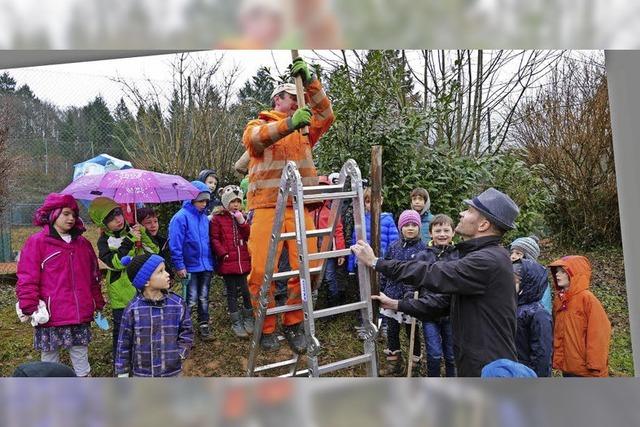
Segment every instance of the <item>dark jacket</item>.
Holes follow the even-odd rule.
[[[451,294],[451,318],[454,341],[454,349],[459,376],[470,376],[479,377],[484,366],[497,359],[504,358],[516,361],[515,337],[516,323],[516,296],[514,276],[508,251],[500,245],[500,238],[496,236],[489,236],[464,241],[456,246],[461,257],[457,260],[430,263],[422,261],[411,261],[405,262],[379,259],[375,270],[396,280],[402,280],[438,293]],[[399,305],[399,310],[404,311],[404,307]]]
[[[250,226],[246,220],[242,225],[238,223],[228,210],[224,209],[213,216],[209,226],[209,231],[212,250],[216,258],[216,271],[221,275],[235,275],[248,274],[251,269],[251,258],[249,253],[247,244],[250,233]]]
[[[383,259],[405,261],[416,259],[419,254],[426,250],[426,246],[423,242],[420,235],[415,239],[408,240],[403,237],[393,243],[387,249]],[[393,280],[381,275],[380,286],[380,290],[392,299],[399,299],[409,292],[413,293],[415,287],[403,282]]]
[[[217,187],[212,191],[211,190],[210,199],[207,203],[204,210],[204,214],[208,216],[218,207],[222,207],[221,199],[218,196],[218,192],[219,186],[215,186]],[[205,183],[206,179],[212,174],[218,181],[218,177],[214,169],[205,169],[200,172],[198,176],[198,181]]]
[[[422,287],[418,289],[419,293],[418,299],[414,299],[412,290],[404,295],[404,299],[399,302],[402,307],[401,311],[417,318],[422,321],[434,321],[440,318],[449,316],[451,297],[449,294],[437,294]],[[424,251],[416,255],[415,259],[431,263],[438,261],[447,261],[459,259],[459,252],[454,244],[446,246],[427,246]]]
[[[533,260],[521,259],[522,265],[520,287],[518,298],[516,340],[516,347],[518,355],[518,361],[535,371],[538,377],[549,377],[551,373],[551,358],[553,345],[552,326],[552,320],[551,315],[544,308],[540,300],[547,287],[547,269]]]

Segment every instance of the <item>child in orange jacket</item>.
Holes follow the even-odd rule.
[[[553,368],[561,370],[564,377],[608,377],[608,355],[611,332],[611,325],[606,313],[600,302],[589,289],[591,274],[591,266],[587,258],[580,256],[566,256],[553,262],[549,265],[554,283],[556,292],[553,304],[554,329],[553,348]]]

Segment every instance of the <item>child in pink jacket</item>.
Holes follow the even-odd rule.
[[[25,315],[30,315],[37,311],[40,299],[45,303],[49,316],[49,322],[35,326],[34,347],[41,352],[41,360],[47,362],[59,362],[59,349],[68,349],[76,376],[88,376],[90,372],[88,357],[88,345],[91,340],[90,324],[95,312],[102,310],[105,303],[100,288],[100,277],[96,255],[90,243],[81,235],[85,230],[79,215],[78,205],[72,196],[54,193],[50,193],[46,198],[42,206],[35,212],[34,224],[42,227],[41,231],[28,238],[21,252],[17,268],[18,280],[16,290],[19,307]]]

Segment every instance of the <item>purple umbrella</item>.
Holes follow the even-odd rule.
[[[196,187],[180,176],[160,173],[131,168],[127,169],[110,171],[104,174],[83,176],[75,180],[64,189],[61,193],[72,195],[75,199],[86,200],[91,200],[99,196],[108,197],[119,203],[159,203],[194,199],[200,192]]]

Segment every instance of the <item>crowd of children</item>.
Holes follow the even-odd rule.
[[[51,193],[35,214],[34,223],[43,229],[29,238],[22,249],[18,265],[17,310],[22,319],[31,319],[34,328],[34,348],[41,352],[42,362],[59,362],[59,350],[68,349],[76,376],[90,376],[88,346],[91,340],[91,323],[105,305],[100,284],[103,278],[112,315],[113,367],[115,376],[175,376],[181,374],[182,364],[194,344],[192,313],[202,342],[216,338],[209,325],[209,294],[213,272],[223,279],[231,330],[237,337],[246,338],[254,332],[254,314],[247,279],[251,269],[251,213],[244,210],[244,191],[234,184],[218,189],[218,178],[213,170],[204,170],[193,184],[201,192],[192,200],[186,200],[168,224],[168,238],[161,236],[157,213],[150,207],[138,208],[136,224],[126,222],[122,206],[107,197],[96,197],[88,206],[89,217],[102,230],[97,242],[98,256],[82,234],[85,230],[76,201],[71,196]],[[607,376],[611,325],[599,300],[588,290],[591,278],[590,262],[583,256],[566,256],[549,264],[553,286],[549,286],[548,270],[537,261],[541,251],[536,236],[515,239],[510,247],[517,298],[516,344],[518,361],[540,377],[551,376],[553,367],[566,376]],[[415,188],[408,197],[408,209],[401,213],[396,224],[391,213],[381,213],[380,250],[385,259],[443,262],[459,259],[454,240],[455,221],[445,214],[432,215],[430,195],[425,188]],[[386,358],[381,374],[387,376],[405,376],[407,372],[401,344],[401,330],[405,329],[407,340],[414,340],[411,376],[456,376],[451,323],[448,316],[422,323],[422,334],[410,335],[411,316],[397,311],[383,310],[381,316]],[[357,265],[353,256],[328,260],[323,283],[327,292],[327,305],[344,304],[348,273],[355,277]],[[351,205],[345,203],[331,247],[340,250],[355,241]],[[380,277],[380,290],[391,298],[400,299],[418,291],[409,284]],[[325,203],[312,212],[316,229],[328,227],[331,204]],[[366,236],[371,240],[371,190],[364,190]],[[172,281],[181,281],[186,291],[182,296],[170,291]],[[332,176],[319,178],[321,184],[333,184]],[[98,259],[103,263],[104,273],[99,272]]]

